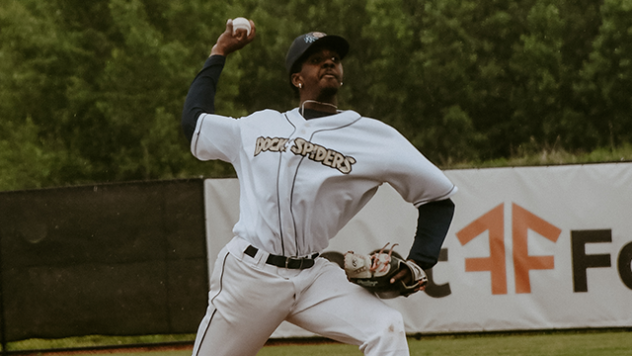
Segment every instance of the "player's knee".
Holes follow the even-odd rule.
[[[381,319],[374,326],[372,336],[361,345],[360,350],[366,355],[407,355],[408,348],[405,329],[402,315],[397,310],[392,310],[383,314]]]
[[[397,336],[405,338],[405,328],[403,319],[402,315],[399,311],[393,310],[385,319],[384,328],[383,332],[387,335],[393,335],[397,334]]]

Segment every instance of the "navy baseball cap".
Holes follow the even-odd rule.
[[[328,35],[322,32],[310,32],[300,36],[295,39],[290,47],[286,56],[285,65],[287,70],[291,75],[292,68],[295,64],[310,48],[314,48],[314,46],[323,47],[328,47],[333,49],[340,55],[341,59],[345,57],[349,50],[349,43],[342,37],[334,35]]]

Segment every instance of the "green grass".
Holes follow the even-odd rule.
[[[174,335],[155,335],[133,336],[112,336],[94,335],[56,339],[30,339],[14,342],[10,342],[7,346],[8,351],[60,349],[75,348],[102,347],[133,345],[173,343],[191,341],[195,339],[195,334],[176,334]]]
[[[420,340],[410,339],[409,344],[412,356],[539,356],[632,356],[632,332],[600,332],[598,333],[586,333],[566,334],[560,333],[544,335],[496,335],[456,336],[432,337]],[[333,356],[362,355],[356,346],[334,344],[317,345],[267,346],[257,355],[264,356],[319,355]]]
[[[111,352],[117,356],[191,356],[191,349],[188,350],[172,350],[154,351],[142,352],[144,351],[136,352]],[[95,356],[97,353],[86,353],[84,354],[72,354],[72,356]]]
[[[412,338],[408,339],[412,356],[418,356],[510,356],[632,356],[632,331],[591,331],[573,332],[569,331],[537,334],[531,333],[519,335],[499,334],[452,335],[423,337],[419,340]],[[258,356],[320,356],[358,356],[362,355],[356,346],[333,343],[303,344],[275,345],[266,346],[259,352]],[[178,350],[161,350],[149,351],[127,350],[107,350],[100,352],[114,353],[118,356],[191,356],[191,347]],[[74,351],[71,356],[93,356],[96,352],[90,351]]]
[[[455,356],[459,355],[478,356],[499,356],[503,355],[520,356],[627,356],[632,355],[632,332],[609,332],[607,333],[589,333],[534,335],[516,335],[506,336],[502,335],[458,338],[438,338],[426,340],[414,341],[410,342],[411,355],[436,356]]]

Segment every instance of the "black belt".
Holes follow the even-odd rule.
[[[320,254],[316,253],[310,257],[302,258],[289,257],[270,254],[267,259],[265,263],[279,267],[291,269],[306,269],[311,268],[314,264],[314,259]],[[256,247],[249,245],[244,252],[251,257],[255,257],[258,251]]]

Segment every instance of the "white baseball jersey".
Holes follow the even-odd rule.
[[[342,111],[334,115],[305,121],[297,109],[283,113],[271,110],[260,111],[243,118],[237,119],[211,114],[202,114],[197,123],[191,146],[192,154],[200,160],[218,159],[229,162],[234,166],[240,182],[240,215],[233,232],[253,245],[270,253],[287,256],[307,256],[325,249],[330,239],[369,201],[381,184],[387,182],[398,191],[405,200],[417,206],[432,201],[447,199],[457,189],[438,168],[430,162],[405,138],[393,128],[379,121],[364,117],[353,111]]]

